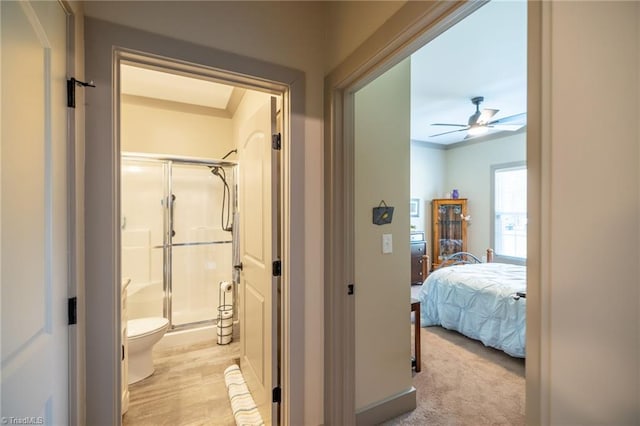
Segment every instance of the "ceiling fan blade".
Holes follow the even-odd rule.
[[[458,127],[469,127],[466,125],[460,124],[442,123],[434,123],[429,125],[434,126],[441,126]]]
[[[466,125],[464,129],[462,129],[454,130],[441,133],[428,136],[431,138],[431,137],[435,137],[444,135],[457,132],[465,131],[467,130]]]
[[[520,129],[526,125],[524,124],[494,124],[490,125],[487,125],[487,127],[493,128],[497,130],[510,131],[516,131]]]
[[[485,108],[480,115],[476,121],[479,124],[487,123],[499,110],[497,109],[491,109]]]
[[[488,123],[489,125],[510,123],[526,125],[527,121],[527,113],[525,112],[526,113],[521,113],[513,115],[498,119]]]

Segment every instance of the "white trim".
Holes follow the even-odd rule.
[[[77,133],[76,109],[67,109],[67,168],[66,172],[68,196],[67,205],[68,249],[69,256],[68,269],[68,298],[81,298],[84,290],[84,281],[82,275],[82,262],[80,254],[83,250],[83,245],[80,239],[83,234],[81,223],[78,218],[81,213],[82,187],[77,186],[77,177],[83,165],[78,163],[77,151],[82,151],[83,137]],[[80,425],[85,423],[85,407],[84,398],[85,388],[84,347],[85,343],[84,334],[84,312],[77,309],[76,314],[77,324],[69,327],[68,334],[68,367],[68,390],[68,419],[70,425]],[[67,15],[67,78],[74,77],[81,79],[82,76],[76,75],[76,36],[75,26],[77,18],[72,6],[65,0],[59,0],[61,6]]]
[[[527,142],[528,194],[528,213],[527,308],[527,328],[526,407],[527,423],[532,424],[550,424],[551,373],[550,322],[550,288],[548,287],[552,255],[550,234],[551,230],[551,119],[552,114],[551,89],[551,11],[552,3],[531,1],[528,5],[528,56],[527,119],[528,123]]]
[[[152,63],[171,65],[189,72],[205,69],[207,74],[221,76],[237,85],[247,85],[255,89],[282,94],[289,116],[284,125],[283,152],[284,156],[283,173],[284,234],[283,247],[285,259],[283,270],[284,315],[283,330],[283,424],[303,424],[304,378],[304,290],[304,127],[304,74],[299,71],[226,52],[94,19],[88,17],[85,21],[87,75],[94,79],[97,87],[87,92],[87,135],[86,218],[87,288],[86,307],[93,313],[87,320],[87,423],[120,425],[120,359],[119,302],[119,215],[118,182],[119,144],[118,139],[117,84],[112,83],[117,77],[117,65],[119,61],[143,56]]]
[[[411,388],[376,403],[363,408],[356,413],[356,425],[371,425],[380,423],[398,416],[402,414],[415,409],[417,405],[416,390],[413,386]]]

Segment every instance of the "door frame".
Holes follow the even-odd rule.
[[[84,269],[82,252],[84,252],[83,231],[83,184],[82,159],[84,148],[84,93],[80,90],[76,90],[76,108],[67,108],[67,163],[68,219],[68,282],[67,297],[82,301],[84,294]],[[85,388],[85,360],[84,356],[85,336],[85,314],[84,307],[78,305],[76,313],[77,323],[68,327],[69,387],[68,395],[69,425],[85,424],[85,406],[84,402]],[[78,5],[67,0],[58,0],[67,16],[67,41],[66,56],[67,79],[74,77],[84,81],[81,50],[77,45],[82,43],[83,34],[74,9]]]
[[[178,72],[203,73],[231,84],[282,95],[283,103],[282,171],[282,287],[282,371],[281,376],[282,396],[281,415],[283,424],[302,424],[304,420],[304,334],[300,325],[304,320],[304,289],[304,215],[304,199],[301,195],[304,187],[304,72],[223,51],[91,18],[85,18],[86,76],[95,82],[96,88],[86,93],[86,189],[85,194],[86,248],[86,308],[87,312],[86,375],[87,423],[120,425],[120,289],[119,174],[120,152],[119,129],[119,62],[124,61],[145,62],[150,66],[168,67]]]
[[[325,373],[325,424],[352,424],[356,422],[355,405],[355,300],[347,295],[347,285],[354,283],[355,268],[353,208],[354,184],[354,93],[476,10],[488,1],[473,2],[409,2],[403,6],[325,79],[325,245]],[[548,54],[542,43],[544,4],[535,1],[528,4],[528,124],[527,143],[529,224],[528,241],[528,279],[526,394],[526,409],[527,423],[540,424],[548,409],[548,403],[542,391],[541,379],[550,375],[543,355],[549,352],[548,345],[542,340],[548,316],[541,306],[541,297],[545,290],[541,284],[541,235],[546,225],[542,223],[544,207],[548,205],[540,190],[547,184],[541,172],[541,149],[542,61]]]

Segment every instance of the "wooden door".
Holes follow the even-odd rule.
[[[1,413],[3,423],[69,424],[68,394],[68,332],[67,317],[68,247],[67,127],[66,88],[66,32],[67,14],[59,2],[1,1],[1,82],[2,92],[0,157],[1,173],[0,205],[1,231],[1,247],[0,251],[2,344]]]

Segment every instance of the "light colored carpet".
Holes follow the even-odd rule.
[[[421,328],[422,372],[413,375],[413,382],[417,392],[418,407],[414,410],[382,424],[390,425],[525,425],[525,363],[523,359],[513,358],[501,351],[486,347],[480,342],[466,338],[458,333],[438,327]]]

